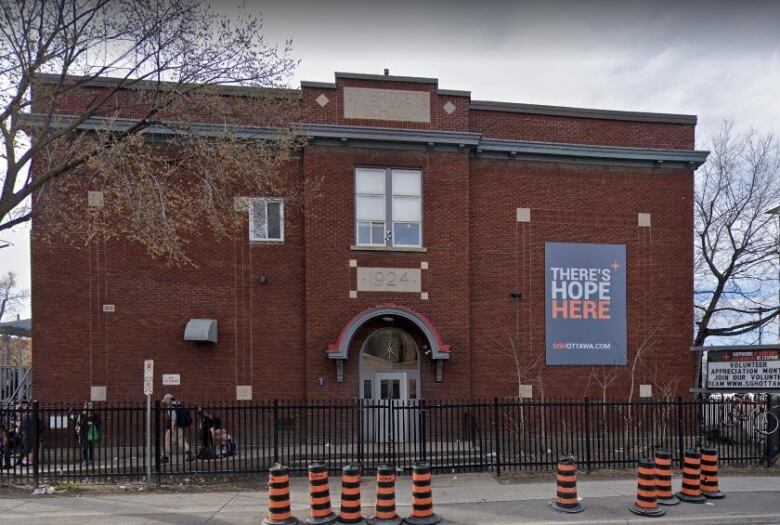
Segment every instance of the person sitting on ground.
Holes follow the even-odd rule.
[[[231,434],[229,434],[225,428],[215,430],[215,438],[216,446],[214,450],[214,457],[218,459],[234,456],[236,452],[236,445]]]

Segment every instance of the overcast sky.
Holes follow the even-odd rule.
[[[388,67],[393,75],[437,77],[441,88],[470,90],[474,99],[597,108],[698,114],[697,143],[704,149],[708,138],[727,117],[740,126],[780,134],[780,2],[654,1],[577,2],[403,1],[273,1],[246,1],[248,9],[264,14],[266,38],[271,41],[293,40],[294,53],[302,62],[289,84],[296,88],[300,80],[333,81],[333,71],[380,73]],[[29,286],[29,259],[28,228],[20,228],[17,232],[0,236],[16,245],[0,250],[0,271],[16,271],[24,286]],[[236,2],[214,2],[217,8],[234,11]]]

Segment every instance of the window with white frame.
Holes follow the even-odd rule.
[[[422,247],[422,193],[421,174],[420,170],[380,168],[357,168],[355,177],[356,245],[364,246]]]
[[[284,240],[284,205],[283,201],[279,199],[258,198],[248,200],[249,222],[249,235],[250,241],[272,241],[279,242]]]

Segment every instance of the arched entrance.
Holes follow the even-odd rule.
[[[412,441],[417,439],[420,426],[420,401],[426,390],[421,380],[420,366],[422,360],[431,361],[435,367],[435,382],[443,382],[443,363],[450,359],[451,347],[443,342],[435,325],[429,318],[406,307],[393,304],[385,304],[363,310],[345,323],[341,329],[336,340],[327,347],[328,358],[336,365],[336,382],[344,382],[345,364],[349,358],[350,346],[355,354],[360,350],[359,363],[358,394],[363,403],[362,420],[363,437],[365,441]]]
[[[365,340],[362,346],[360,357],[360,369],[359,394],[363,401],[364,424],[363,428],[364,438],[368,441],[412,441],[416,439],[418,418],[417,401],[420,395],[419,347],[408,331],[397,327],[384,327],[373,331]]]
[[[409,333],[401,328],[388,327],[379,329],[366,338],[361,351],[360,362],[360,389],[359,396],[364,399],[393,399],[405,401],[418,399],[420,395],[419,350],[417,344]]]

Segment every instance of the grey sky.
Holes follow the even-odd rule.
[[[392,74],[437,77],[444,88],[470,90],[473,98],[555,105],[698,114],[698,141],[701,148],[725,117],[734,120],[737,125],[780,134],[780,2],[722,2],[712,1],[516,2],[310,1],[247,1],[247,8],[263,12],[268,41],[293,40],[294,53],[302,62],[290,84],[296,87],[300,80],[333,81],[333,71],[380,73],[387,66]],[[29,286],[27,227],[4,237],[17,245],[0,250],[0,271],[16,270],[25,286]],[[237,2],[215,2],[216,8],[233,10]]]

